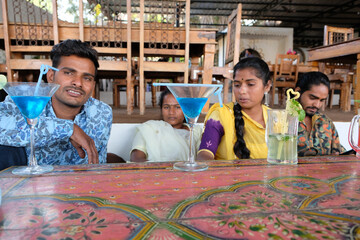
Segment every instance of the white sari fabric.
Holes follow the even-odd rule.
[[[131,151],[135,150],[139,150],[145,153],[148,161],[155,162],[180,161],[184,161],[188,160],[189,152],[189,131],[184,129],[174,129],[171,125],[164,121],[160,121],[150,120],[138,126],[136,130],[137,131],[134,139]],[[196,155],[200,144],[202,131],[202,127],[198,126],[194,126],[193,137],[193,145],[192,152]]]

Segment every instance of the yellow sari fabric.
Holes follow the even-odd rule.
[[[223,127],[224,131],[224,135],[222,137],[216,153],[214,157],[215,160],[229,160],[238,159],[234,152],[233,148],[236,141],[237,140],[235,130],[234,103],[224,104],[222,108],[216,102],[209,110],[205,119],[205,128],[207,120],[212,119],[219,121]],[[244,138],[247,147],[250,151],[250,158],[253,159],[267,158],[267,153],[268,149],[265,140],[265,129],[263,126],[252,119],[243,111],[242,112],[245,124],[245,129]],[[265,123],[268,117],[267,112],[269,108],[262,104],[263,116]],[[204,149],[199,151],[209,151]]]

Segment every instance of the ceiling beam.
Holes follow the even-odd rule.
[[[325,18],[325,17],[330,15],[332,19],[333,17],[334,19],[334,14],[341,13],[346,13],[349,9],[353,9],[355,7],[359,7],[360,3],[356,4],[354,3],[358,0],[350,0],[339,6],[334,7],[321,12],[316,15],[303,20],[304,21],[300,22],[294,32],[294,36],[296,36],[308,29],[311,28],[313,20],[319,18]],[[358,21],[354,21],[353,23],[358,22],[360,21],[358,19]]]
[[[243,6],[250,5],[266,5],[267,3],[263,1],[256,1],[258,2],[250,1],[234,1],[206,0],[192,0],[191,3],[191,5],[196,5],[194,4],[199,3],[201,4],[206,3],[222,5],[222,6],[226,4],[232,4],[236,6],[237,6],[238,3],[242,3]],[[296,3],[288,2],[284,2],[280,5],[295,6],[308,6],[313,7],[311,6],[324,7],[332,7],[336,6],[336,4],[326,3],[327,4],[321,3],[320,4],[314,3]]]

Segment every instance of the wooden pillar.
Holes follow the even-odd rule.
[[[186,4],[185,17],[186,17],[185,22],[185,29],[186,33],[185,38],[185,62],[184,79],[184,83],[188,83],[189,75],[189,55],[190,37],[190,0],[186,0]]]
[[[360,53],[358,54],[357,55],[357,59],[356,74],[356,78],[354,80],[356,84],[355,86],[354,97],[355,100],[360,100]],[[355,102],[354,105],[354,110],[355,114],[358,114],[359,103],[357,102]]]
[[[236,23],[235,36],[234,45],[233,64],[234,67],[239,61],[240,53],[240,46],[241,28],[242,9],[242,5],[243,4],[239,3],[237,9],[237,13],[236,18],[237,16]],[[230,35],[229,36],[230,38]]]
[[[84,33],[84,26],[83,9],[83,0],[79,0],[79,38],[82,42],[83,41],[85,40]],[[55,1],[57,0],[53,0]]]
[[[5,50],[6,58],[7,76],[7,80],[8,82],[12,82],[13,81],[12,79],[11,62],[10,64],[11,59],[10,44],[9,27],[8,22],[7,3],[7,0],[2,0],[2,7],[3,25],[4,36]]]
[[[59,42],[59,34],[58,23],[57,6],[57,0],[52,0],[53,12],[53,32],[54,44],[58,44]]]
[[[126,90],[127,102],[127,114],[130,115],[133,113],[134,93],[134,89],[133,91],[134,85],[132,75],[132,60],[131,58],[132,54],[131,49],[132,41],[131,36],[132,38],[131,31],[131,0],[127,0],[127,15],[128,19],[127,28],[127,69],[126,86],[127,86]]]
[[[204,56],[203,75],[202,73],[203,79],[203,84],[212,84],[212,69],[214,65],[214,59],[215,49],[215,45],[213,44],[205,44],[204,49]],[[202,113],[206,113],[208,111],[209,107],[209,100],[204,107],[202,111]]]
[[[144,74],[144,0],[140,0],[140,45],[139,64],[139,73],[140,77],[139,81],[139,92],[140,98],[139,103],[140,115],[144,115],[145,111],[145,92],[144,79],[145,81]]]

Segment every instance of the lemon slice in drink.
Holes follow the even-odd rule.
[[[7,81],[7,79],[5,75],[0,74],[0,90],[6,85]]]
[[[299,122],[300,121],[302,121],[305,119],[305,115],[306,115],[301,105],[296,99],[299,98],[300,94],[299,92],[295,92],[291,89],[290,88],[287,92],[288,99],[286,102],[286,110],[290,115],[294,117],[298,117]],[[294,98],[290,98],[290,92],[296,96]]]

